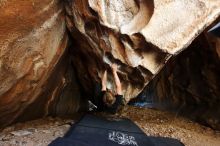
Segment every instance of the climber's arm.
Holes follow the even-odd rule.
[[[102,91],[106,91],[107,77],[107,71],[105,69],[105,71],[102,78]]]
[[[122,95],[122,89],[120,80],[117,73],[117,65],[116,64],[112,64],[111,68],[112,66],[113,77],[114,75],[114,80],[116,85],[116,89],[117,95]]]

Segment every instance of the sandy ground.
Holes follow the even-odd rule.
[[[146,109],[134,107],[127,106],[121,111],[114,116],[119,117],[125,117],[130,119],[134,121],[147,135],[154,136],[158,136],[169,137],[178,139],[182,142],[187,146],[220,146],[220,132],[211,129],[207,127],[202,126],[196,123],[182,117],[178,117],[175,115],[167,112],[163,112],[150,109]],[[47,118],[31,121],[24,123],[19,123],[1,130],[0,135],[0,146],[45,146],[49,144],[53,140],[58,137],[62,137],[67,131],[74,122],[80,117],[77,116],[73,119]]]

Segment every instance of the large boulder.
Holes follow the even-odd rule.
[[[132,98],[136,97],[144,88],[160,71],[170,58],[183,50],[210,24],[220,15],[220,0],[214,0],[132,0],[65,0],[65,6],[66,12],[63,12],[63,1],[59,0],[48,0],[42,1],[38,0],[30,1],[0,0],[0,92],[0,127],[7,125],[13,122],[25,120],[48,115],[62,115],[71,114],[79,110],[79,106],[81,101],[79,86],[82,87],[84,96],[89,98],[93,96],[96,87],[100,82],[101,76],[106,68],[109,72],[107,88],[114,90],[114,86],[110,70],[110,66],[113,62],[119,64],[119,74],[123,87],[123,93],[127,102]],[[72,38],[73,46],[70,50],[66,51],[68,39],[66,31],[65,19]]]
[[[220,59],[217,51],[218,45],[215,44],[215,39],[208,35],[204,32],[197,38],[193,42],[186,50],[172,59],[167,63],[165,67],[148,85],[138,97],[131,102],[132,104],[142,106],[160,109],[163,110],[170,110],[176,112],[177,115],[181,114],[186,116],[201,123],[216,129],[220,130],[220,74]]]
[[[0,0],[0,127],[7,125],[16,120],[23,112],[23,111],[39,98],[43,91],[45,92],[49,85],[48,80],[58,63],[63,54],[64,54],[68,38],[66,33],[64,16],[63,7],[59,0],[46,0],[42,1],[40,0],[29,1],[5,0]],[[59,79],[49,80],[58,85],[57,87],[53,87],[47,95],[46,97],[42,98],[42,104],[36,105],[32,108],[29,109],[29,113],[39,116],[47,115],[49,107],[49,105],[54,99],[60,86],[64,83],[64,78],[59,77]],[[28,114],[22,114],[28,118]]]
[[[170,58],[189,46],[192,41],[209,25],[220,15],[220,0],[170,0],[166,1],[162,0],[108,0],[104,1],[100,0],[67,0],[65,5],[67,14],[67,25],[75,41],[74,54],[75,54],[74,61],[77,68],[77,73],[80,81],[88,97],[92,97],[94,89],[96,84],[100,84],[100,80],[103,72],[106,68],[109,73],[107,88],[113,90],[114,88],[112,77],[109,66],[113,63],[119,64],[119,74],[123,87],[123,93],[127,102],[137,96],[143,89],[162,68]]]

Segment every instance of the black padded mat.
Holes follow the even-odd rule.
[[[85,115],[79,122],[73,125],[64,137],[65,138],[59,138],[53,141],[50,145],[51,146],[183,146],[183,144],[177,140],[169,138],[157,137],[146,136],[144,132],[136,125],[131,121],[128,119],[108,119],[99,117],[92,115]]]

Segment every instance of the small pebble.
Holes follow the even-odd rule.
[[[47,134],[52,133],[48,130],[42,130],[42,132]]]
[[[20,130],[11,132],[10,133],[16,136],[26,136],[31,134],[34,133],[26,130]]]
[[[2,140],[3,141],[8,141],[13,138],[11,137],[13,136],[8,135],[7,135],[3,137]]]
[[[53,135],[54,136],[59,136],[60,135],[60,131],[55,131]]]

